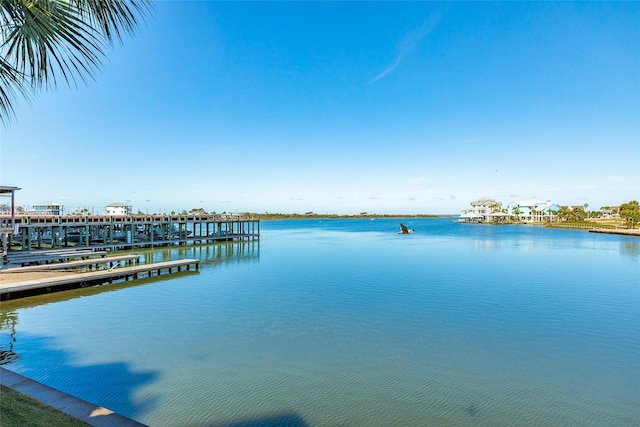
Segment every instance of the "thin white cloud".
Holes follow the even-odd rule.
[[[422,26],[410,32],[403,38],[399,44],[397,53],[393,61],[380,73],[371,80],[368,84],[372,84],[384,78],[393,73],[406,57],[413,52],[418,45],[427,35],[433,31],[440,21],[440,8],[437,11],[433,13],[423,22]]]
[[[618,175],[610,175],[607,177],[608,181],[615,182],[622,182],[626,179],[622,176]]]

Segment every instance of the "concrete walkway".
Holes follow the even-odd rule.
[[[21,393],[29,396],[47,405],[96,427],[111,427],[115,426],[130,427],[146,427],[145,425],[115,413],[112,411],[85,401],[27,378],[21,375],[0,367],[0,384],[1,384]]]

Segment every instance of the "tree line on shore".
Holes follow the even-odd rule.
[[[620,221],[628,227],[635,228],[640,222],[640,208],[637,200],[633,200],[616,207],[604,206],[598,210],[588,211],[589,204],[574,206],[561,206],[558,211],[553,211],[553,215],[561,222],[568,223],[582,223],[590,220],[605,219],[616,219]],[[500,201],[488,206],[492,212],[508,213],[507,209],[502,207]],[[513,216],[519,221],[521,212],[517,206],[513,212]],[[542,212],[532,209],[533,216],[541,215],[546,216],[549,212]],[[505,222],[512,222],[511,220]]]
[[[636,228],[640,221],[640,207],[638,201],[633,200],[629,202],[621,204],[618,208],[614,209],[608,206],[603,207],[597,211],[587,211],[588,204],[581,206],[565,207],[561,207],[557,214],[560,220],[566,222],[581,222],[590,219],[596,219],[603,218],[607,215],[613,215],[621,220],[626,227]]]

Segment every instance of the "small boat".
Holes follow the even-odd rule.
[[[400,229],[402,229],[396,234],[413,234],[414,232],[414,230],[412,229],[408,229],[405,225],[401,223],[400,225]]]

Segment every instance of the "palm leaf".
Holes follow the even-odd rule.
[[[76,85],[78,80],[85,81],[87,77],[93,78],[96,69],[100,67],[102,58],[106,55],[106,48],[116,40],[122,41],[123,35],[133,35],[138,28],[138,19],[151,9],[147,0],[0,0],[0,84],[0,121],[7,123],[9,114],[13,114],[12,103],[18,93],[25,94],[56,86],[59,78],[69,85]]]

